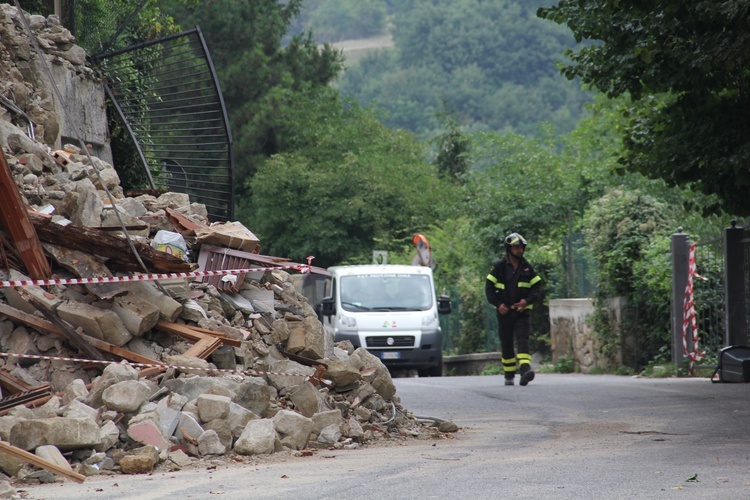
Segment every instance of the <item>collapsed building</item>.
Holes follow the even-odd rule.
[[[311,453],[318,448],[353,448],[380,438],[437,438],[456,430],[454,423],[415,417],[402,407],[388,370],[376,356],[326,336],[314,310],[293,285],[291,275],[306,272],[325,272],[310,265],[258,254],[259,240],[239,222],[211,223],[203,206],[182,193],[153,190],[139,193],[124,193],[117,171],[102,144],[77,145],[67,142],[66,127],[38,56],[66,75],[69,95],[97,84],[71,34],[52,17],[26,16],[43,54],[35,54],[16,7],[0,5],[0,202],[0,469],[9,481],[48,481],[60,476],[81,482],[85,476],[109,472],[140,473],[159,467],[178,469],[206,456],[263,455],[283,451]],[[95,100],[84,113],[90,121],[93,114],[105,112],[103,102]]]

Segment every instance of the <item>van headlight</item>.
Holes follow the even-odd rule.
[[[426,315],[422,317],[422,328],[432,328],[437,327],[439,323],[437,314],[434,313],[430,315]]]
[[[340,322],[341,326],[349,328],[356,328],[357,326],[356,318],[349,316],[342,315],[340,319]]]

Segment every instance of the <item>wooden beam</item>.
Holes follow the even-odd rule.
[[[0,314],[4,315],[10,318],[21,322],[35,329],[40,332],[52,333],[63,336],[59,329],[52,323],[3,303],[0,303]]]
[[[241,347],[241,341],[227,337],[224,333],[177,323],[172,323],[160,321],[156,326],[157,329],[182,337],[193,342],[197,342],[202,339],[209,337],[220,339],[223,344],[237,347]]]
[[[22,449],[4,442],[0,441],[0,452],[1,452],[19,459],[25,462],[44,469],[72,480],[80,484],[84,482],[85,476],[81,474],[65,468]]]
[[[204,359],[208,357],[222,345],[220,339],[216,338],[207,338],[202,339],[197,342],[186,351],[183,355]]]
[[[41,240],[68,248],[98,255],[109,259],[106,264],[108,268],[117,267],[122,270],[142,272],[143,270],[131,252],[130,247],[126,239],[109,233],[71,223],[64,226],[53,222],[51,218],[43,214],[29,213],[28,215]],[[192,271],[197,266],[172,255],[157,250],[148,245],[133,241],[134,246],[143,262],[151,272],[167,273]]]
[[[0,223],[7,231],[11,240],[15,246],[29,275],[33,279],[48,279],[51,275],[51,269],[44,252],[34,227],[29,217],[17,186],[10,172],[4,153],[0,147]]]

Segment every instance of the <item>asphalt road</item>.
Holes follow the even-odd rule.
[[[534,498],[577,499],[750,498],[750,384],[713,384],[707,379],[651,379],[611,376],[540,374],[528,387],[504,387],[500,376],[395,379],[404,407],[415,415],[453,420],[461,429],[452,439],[408,440],[400,444],[370,446],[354,450],[320,451],[307,458],[280,455],[269,461],[249,461],[245,463],[207,462],[181,471],[140,476],[91,477],[82,486],[71,482],[22,488],[26,498],[75,499],[88,498],[200,498],[223,499],[268,498],[323,499]]]

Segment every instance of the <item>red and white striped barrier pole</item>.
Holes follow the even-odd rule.
[[[683,325],[682,329],[683,335],[683,347],[685,355],[690,361],[689,373],[692,375],[694,370],[694,363],[701,360],[705,355],[705,351],[701,352],[699,348],[699,341],[696,314],[694,305],[693,282],[693,276],[706,280],[706,279],[698,274],[697,271],[695,255],[696,243],[692,243],[690,247],[689,256],[689,268],[683,303]],[[693,352],[689,352],[687,344],[687,334],[688,326],[692,327],[693,339]]]

